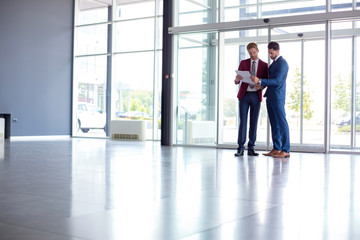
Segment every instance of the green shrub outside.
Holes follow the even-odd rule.
[[[351,131],[351,127],[349,126],[342,126],[344,127],[340,127],[338,130],[338,132],[350,132]],[[356,132],[360,132],[360,126],[356,126]]]

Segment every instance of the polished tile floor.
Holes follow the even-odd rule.
[[[0,240],[7,240],[154,240],[222,240],[242,239],[251,240],[279,240],[360,239],[360,155],[292,153],[291,158],[275,160],[271,157],[234,157],[234,150],[224,149],[181,147],[162,147],[159,142],[128,142],[97,139],[68,138],[55,140],[10,140],[0,141]]]

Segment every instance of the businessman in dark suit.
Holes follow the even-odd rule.
[[[248,148],[248,156],[258,156],[259,154],[255,152],[254,148],[256,139],[258,118],[262,99],[262,89],[255,89],[255,86],[253,84],[249,85],[248,83],[241,82],[242,76],[237,75],[235,80],[235,84],[241,83],[239,91],[237,96],[239,100],[239,113],[240,123],[238,131],[238,146],[237,153],[235,153],[235,156],[244,156],[244,145],[246,141],[246,137],[248,114],[250,108],[250,122]],[[260,78],[268,78],[268,64],[260,59],[258,57],[258,47],[256,43],[252,42],[247,45],[247,50],[249,54],[250,58],[241,61],[238,70],[245,71],[249,71],[252,76],[257,76]]]
[[[273,61],[269,68],[269,79],[263,78],[251,77],[251,80],[256,83],[255,88],[259,89],[262,87],[268,87],[264,97],[267,97],[266,104],[271,127],[273,146],[272,151],[263,155],[272,156],[276,158],[290,157],[290,140],[288,123],[286,119],[285,107],[286,89],[286,80],[289,68],[287,62],[280,54],[280,45],[276,42],[270,42],[268,45],[268,50],[269,56]]]

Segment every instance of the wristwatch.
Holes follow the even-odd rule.
[[[261,85],[261,79],[259,77],[259,81],[258,84]]]

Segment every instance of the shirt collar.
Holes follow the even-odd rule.
[[[253,61],[257,62],[255,63],[258,64],[259,60],[259,58],[255,59],[257,60],[253,60],[250,58],[251,63],[253,63]]]
[[[278,55],[274,61],[277,61],[281,56],[282,55]]]

